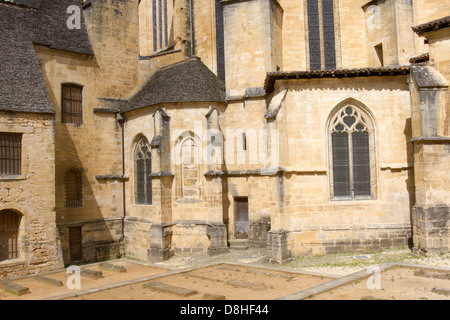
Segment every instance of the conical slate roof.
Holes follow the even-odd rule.
[[[156,72],[135,95],[122,106],[122,111],[129,111],[149,106],[165,103],[200,102],[225,102],[225,90],[224,85],[212,71],[207,67],[203,63],[199,58],[192,58],[174,64],[164,68]]]

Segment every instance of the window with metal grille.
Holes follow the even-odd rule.
[[[80,86],[72,84],[62,84],[62,123],[70,123],[78,125],[81,125],[83,120],[82,94],[83,88]]]
[[[336,69],[336,51],[335,30],[334,7],[333,0],[307,0],[308,37],[310,70],[332,69]]]
[[[168,46],[168,40],[169,36],[168,29],[168,0],[152,0],[152,32],[153,50],[154,52],[158,50]]]
[[[22,151],[22,134],[14,133],[5,133],[3,131],[0,135],[0,176],[8,176],[21,175]]]
[[[69,169],[66,174],[65,188],[66,190],[66,208],[74,208],[82,206],[82,177],[80,171],[76,169]]]
[[[136,204],[152,204],[152,179],[150,175],[151,173],[151,148],[149,143],[147,139],[143,137],[140,140],[137,145],[135,156],[136,176]]]
[[[15,259],[19,258],[19,249],[18,242],[19,228],[21,217],[16,213],[10,210],[4,210],[0,212],[0,261]]]
[[[365,199],[373,197],[374,173],[373,174],[374,167],[373,126],[370,117],[356,107],[348,105],[340,109],[333,117],[331,121],[329,130],[330,140],[331,169],[332,197],[335,199]]]
[[[224,38],[224,34],[223,11],[223,5],[220,0],[216,0],[215,5],[216,32],[216,40],[217,62],[217,76],[221,81],[225,82],[225,61]]]

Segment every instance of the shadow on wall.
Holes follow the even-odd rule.
[[[79,141],[75,142],[72,136],[78,128],[68,128],[71,124],[57,124],[55,130],[56,151],[55,184],[56,222],[59,234],[63,259],[65,265],[83,262],[93,262],[117,258],[120,254],[120,245],[118,241],[121,235],[121,219],[104,217],[107,209],[111,213],[120,211],[121,205],[121,198],[117,198],[114,194],[105,191],[110,190],[112,185],[110,181],[96,181],[93,172],[86,172],[85,167],[94,168],[93,164],[96,159],[94,146],[90,146],[89,156],[81,159],[77,151],[77,145],[83,142],[83,136],[88,133],[81,134]],[[101,206],[98,202],[95,191],[110,195],[111,199],[108,207]],[[68,178],[74,167],[79,173],[79,180],[75,183]],[[98,190],[94,190],[96,183]],[[82,132],[83,126],[78,129]]]
[[[405,119],[405,127],[403,132],[405,136],[406,150],[407,154],[408,176],[406,180],[406,186],[409,196],[410,220],[412,223],[412,215],[413,207],[415,204],[415,187],[414,164],[414,153],[413,155],[414,149],[412,141],[411,143],[412,135],[412,127],[411,118]],[[412,237],[408,239],[408,245],[411,249],[413,245]],[[411,236],[413,233],[413,225],[411,222]]]

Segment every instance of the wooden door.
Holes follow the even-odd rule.
[[[249,224],[248,207],[248,198],[235,198],[235,238],[238,239],[248,239]]]
[[[70,260],[72,262],[81,261],[82,259],[82,228],[81,226],[79,227],[70,227],[69,230],[69,240]]]

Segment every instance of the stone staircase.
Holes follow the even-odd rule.
[[[249,240],[247,239],[231,239],[229,240],[230,246],[230,250],[247,250],[249,247]]]

